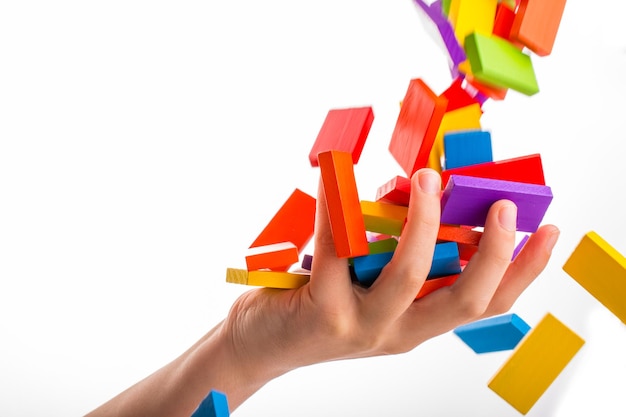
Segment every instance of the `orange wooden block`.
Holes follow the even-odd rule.
[[[300,253],[313,236],[315,219],[316,199],[300,190],[296,188],[290,196],[250,246],[250,248],[284,242],[292,242],[297,248]]]
[[[289,267],[299,260],[299,253],[296,245],[291,242],[283,242],[279,243],[255,247],[249,249],[245,258],[248,271],[266,269],[278,271],[287,271]]]
[[[343,258],[367,255],[369,250],[365,226],[354,173],[354,167],[351,154],[347,152],[330,150],[318,154],[318,161],[325,195],[327,202],[328,214],[337,256]]]
[[[464,244],[469,245],[478,245],[479,242],[482,236],[482,232],[454,225],[440,224],[440,226],[438,234],[437,239],[443,241],[450,241]]]
[[[417,294],[416,299],[421,298],[441,288],[452,285],[459,278],[460,274],[453,275],[437,278],[426,280]]]
[[[409,178],[419,169],[427,166],[433,144],[446,110],[448,99],[443,96],[438,96],[420,79],[414,79],[410,81],[408,89],[402,103],[399,114],[389,145],[389,150]]]
[[[546,56],[551,53],[556,37],[566,2],[566,0],[521,0],[511,29],[511,39],[521,43],[536,54],[540,56]]]

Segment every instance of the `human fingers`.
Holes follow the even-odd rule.
[[[352,287],[347,259],[337,257],[328,211],[327,202],[322,181],[320,177],[316,205],[315,229],[314,238],[314,252],[311,269],[311,278],[309,284],[309,290],[314,300],[326,299],[330,302],[342,303]]]
[[[398,245],[391,260],[385,267],[372,286],[366,300],[366,309],[380,321],[392,320],[400,316],[413,302],[417,293],[423,284],[430,270],[440,222],[440,200],[441,182],[439,174],[431,169],[425,168],[418,171],[413,175],[411,183],[411,195],[406,224],[399,239]]]
[[[559,229],[553,225],[543,225],[531,236],[515,259],[509,266],[491,302],[483,315],[485,317],[504,313],[508,312],[520,295],[539,275],[545,268],[550,258],[553,249],[559,237],[560,233]]]

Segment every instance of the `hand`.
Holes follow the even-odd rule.
[[[393,257],[370,288],[364,288],[351,281],[347,260],[336,256],[321,181],[318,194],[313,262],[310,283],[296,290],[257,289],[246,293],[235,302],[222,330],[227,334],[233,359],[249,381],[256,381],[258,386],[295,368],[326,361],[408,352],[426,340],[449,331],[464,323],[507,312],[519,296],[546,266],[559,234],[557,227],[549,225],[540,227],[527,242],[515,261],[510,263],[515,244],[516,206],[508,200],[497,201],[490,209],[479,248],[454,284],[415,301],[415,297],[429,272],[440,221],[440,179],[437,171],[422,169],[413,176],[408,219]],[[230,396],[232,406],[238,405],[239,396]]]

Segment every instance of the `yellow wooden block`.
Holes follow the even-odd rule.
[[[626,323],[626,258],[595,232],[591,231],[584,236],[564,265],[563,270],[567,273],[586,290],[624,323]]]
[[[372,232],[376,232],[393,236],[400,236],[402,230],[407,217],[408,207],[381,202],[363,201],[363,199],[360,203],[366,230]]]
[[[451,0],[449,13],[448,17],[454,29],[455,37],[462,47],[466,36],[474,32],[489,35],[492,33],[498,0]]]
[[[442,161],[444,154],[444,142],[443,138],[446,133],[457,131],[481,129],[481,118],[483,113],[480,104],[477,103],[459,108],[445,113],[436,136],[429,158],[428,167],[436,170],[441,173],[442,169]]]
[[[310,274],[276,271],[268,271],[262,270],[252,271],[248,271],[244,269],[227,268],[226,278],[226,282],[251,286],[258,286],[283,289],[291,289],[298,288],[308,283],[310,278]]]
[[[555,317],[548,312],[535,327],[530,330],[517,346],[511,355],[488,384],[487,386],[522,414],[526,414],[549,387],[584,344],[584,340]]]

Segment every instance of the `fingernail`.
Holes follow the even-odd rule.
[[[425,192],[429,194],[439,194],[441,190],[441,186],[440,177],[436,172],[430,169],[425,169],[418,172],[418,180],[420,188]]]
[[[548,252],[551,252],[555,246],[558,239],[560,235],[560,230],[557,229],[556,231],[551,234],[548,238],[546,242],[546,248]]]
[[[513,204],[505,204],[500,210],[498,216],[501,227],[508,231],[516,231],[517,221],[517,207]]]

